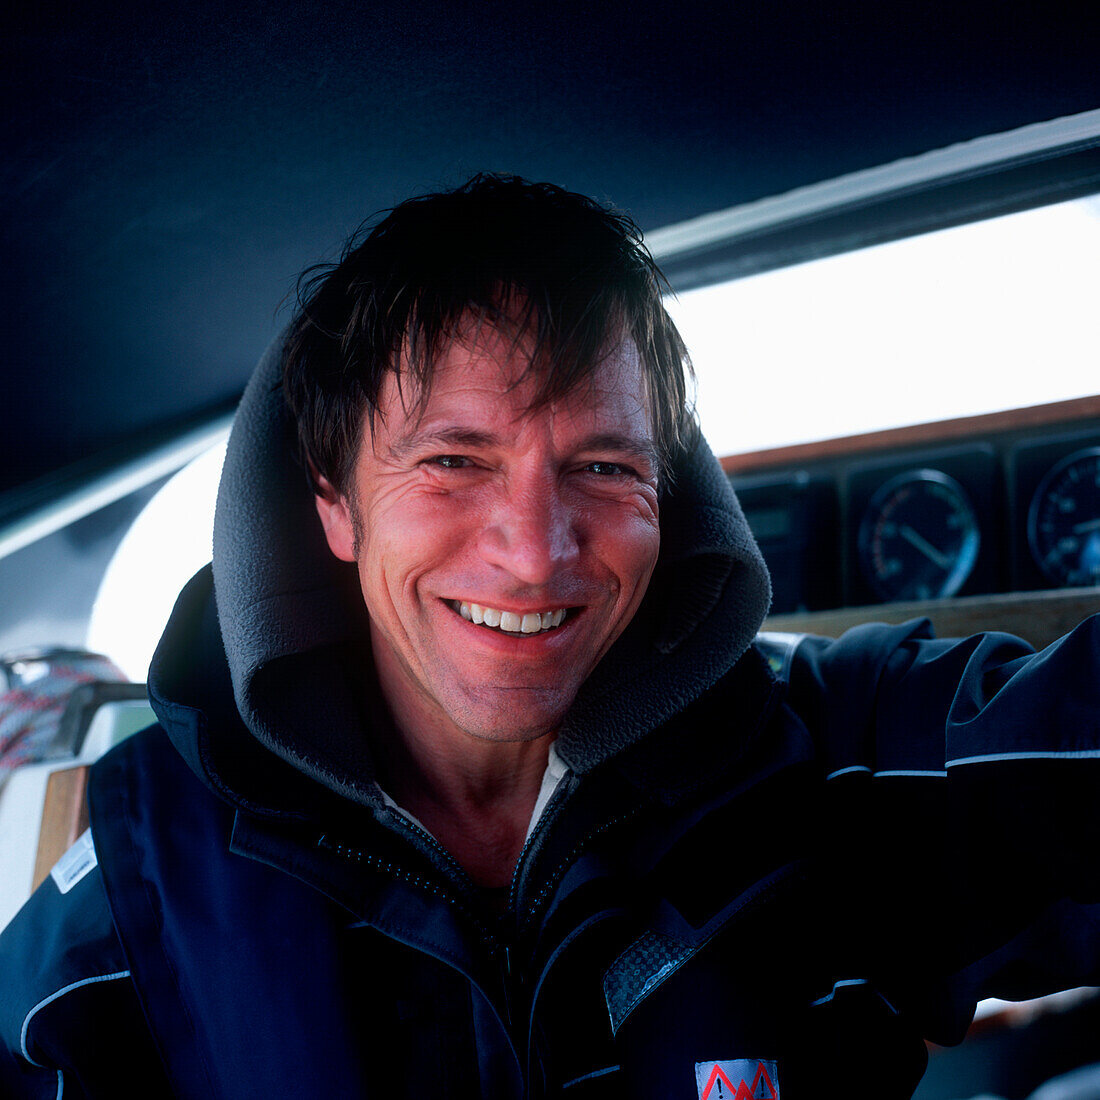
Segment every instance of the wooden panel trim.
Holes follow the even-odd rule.
[[[729,474],[744,474],[780,465],[808,465],[823,459],[843,458],[868,452],[934,444],[1008,431],[1047,427],[1059,423],[1100,417],[1100,395],[1096,395],[1026,408],[953,419],[727,456],[721,459],[722,468]]]
[[[38,846],[32,882],[32,890],[37,888],[58,861],[88,827],[88,813],[86,796],[89,766],[83,765],[56,770],[49,775],[44,800]]]
[[[836,637],[851,627],[868,622],[900,623],[919,617],[930,617],[938,637],[965,637],[987,630],[1005,631],[1022,637],[1038,648],[1044,647],[1071,630],[1089,615],[1100,612],[1100,588],[1077,588],[1037,592],[996,594],[921,602],[894,603],[807,613],[776,615],[765,621],[764,630],[815,634]]]

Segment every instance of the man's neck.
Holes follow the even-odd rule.
[[[382,787],[400,807],[413,815],[446,848],[478,886],[503,887],[510,883],[541,788],[553,734],[522,742],[483,741],[464,733],[427,728],[423,724],[405,729],[395,723],[388,735],[376,737],[373,747]]]

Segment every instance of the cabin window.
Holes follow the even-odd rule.
[[[117,548],[102,579],[92,609],[86,645],[95,652],[107,653],[132,681],[145,682],[150,661],[180,590],[201,567],[211,560],[214,507],[225,448],[224,441],[193,460],[168,480],[138,515]]]
[[[1097,393],[1096,311],[1097,259],[1100,254],[1100,195],[914,236],[689,291],[669,300],[668,307],[691,352],[698,378],[698,408],[705,436],[720,456],[928,422],[1043,404]]]

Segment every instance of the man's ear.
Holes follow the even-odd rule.
[[[332,553],[340,560],[351,562],[356,561],[356,545],[355,530],[348,501],[326,479],[314,471],[313,480],[316,487],[314,502],[325,533],[326,540]]]

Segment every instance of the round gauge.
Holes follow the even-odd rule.
[[[1031,501],[1028,519],[1028,541],[1035,562],[1048,579],[1058,586],[1088,586],[1100,583],[1100,446],[1076,451],[1060,461],[1044,476]]]
[[[954,595],[968,579],[978,558],[980,535],[978,520],[966,492],[956,480],[936,469],[919,469],[903,473],[882,485],[871,499],[859,530],[859,559],[865,575],[876,594],[884,601],[932,599]]]

